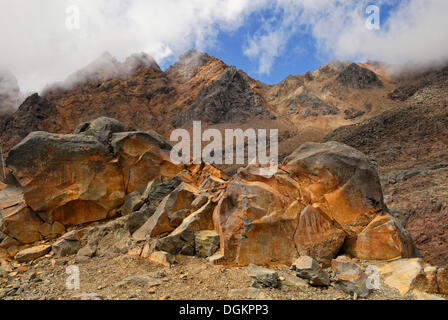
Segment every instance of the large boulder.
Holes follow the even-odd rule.
[[[338,142],[329,142],[325,143],[305,143],[284,160],[286,170],[296,179],[300,181],[303,198],[312,202],[326,205],[326,214],[350,235],[355,235],[362,231],[378,214],[384,212],[386,208],[383,202],[383,195],[382,190],[377,172],[369,163],[365,155],[357,150]]]
[[[221,259],[215,262],[228,264],[245,265],[253,264],[260,265],[269,265],[278,264],[289,265],[298,255],[294,238],[298,225],[300,213],[306,206],[296,199],[300,199],[299,187],[298,183],[285,174],[280,173],[269,179],[251,174],[244,170],[240,170],[238,174],[229,183],[225,193],[219,202],[214,212],[214,221],[215,229],[220,236],[220,251],[215,255],[222,255]]]
[[[62,135],[43,132],[33,132],[19,144],[10,150],[6,162],[23,189],[25,201],[33,211],[47,213],[41,215],[47,223],[58,221],[65,225],[77,225],[82,223],[104,219],[111,215],[117,207],[123,203],[125,192],[121,170],[106,146],[92,136],[72,135]]]
[[[226,186],[214,213],[214,221],[215,229],[220,236],[220,251],[210,260],[216,263],[244,265],[253,264],[261,265],[290,264],[300,255],[308,255],[327,267],[344,245],[350,253],[363,259],[389,259],[414,255],[412,242],[402,227],[387,214],[387,208],[383,202],[383,195],[377,172],[369,163],[365,155],[349,146],[335,142],[322,143],[306,143],[286,158],[278,170],[271,178],[263,177],[250,166],[239,171]]]

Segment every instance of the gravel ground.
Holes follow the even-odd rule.
[[[177,256],[177,263],[169,267],[164,267],[130,255],[122,255],[113,257],[93,258],[85,263],[77,264],[80,272],[80,290],[66,290],[67,267],[75,263],[73,258],[54,259],[47,256],[26,264],[15,264],[9,273],[0,277],[0,299],[11,300],[62,300],[85,299],[129,300],[222,300],[245,299],[247,295],[231,289],[248,289],[253,281],[246,272],[246,268],[210,265],[204,258]],[[251,289],[253,299],[273,300],[351,300],[353,297],[331,286],[327,288],[312,287],[302,282],[295,286],[287,285],[286,279],[294,279],[295,273],[287,268],[276,268],[282,284],[276,289]],[[413,300],[417,298],[411,293],[403,297],[395,290],[382,283],[380,289],[373,291],[368,300]],[[361,266],[365,267],[369,264],[361,262]]]

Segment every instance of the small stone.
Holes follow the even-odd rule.
[[[287,286],[294,287],[302,289],[305,289],[309,287],[309,286],[308,282],[303,279],[296,276],[289,275],[285,275],[285,276],[280,278],[280,279],[283,278],[284,279],[282,283],[282,285]]]
[[[142,253],[143,248],[138,246],[136,247],[130,248],[128,251],[128,255],[134,256],[136,257],[140,257]]]
[[[67,256],[74,255],[78,252],[81,246],[81,242],[77,240],[73,240],[61,239],[59,240],[53,244],[52,248],[54,253],[56,257],[63,257]]]
[[[314,286],[327,286],[331,283],[327,273],[323,271],[319,264],[312,258],[308,256],[302,256],[295,261],[290,269],[296,270],[297,274],[296,275],[301,278],[309,280],[309,283]]]
[[[356,295],[356,300],[358,297],[365,298],[369,295],[371,290],[367,286],[367,276],[356,263],[355,263],[348,257],[342,256],[332,260],[332,269],[336,277],[336,282],[335,287],[349,294]]]
[[[28,262],[34,260],[47,254],[51,250],[51,246],[47,245],[42,245],[30,248],[20,251],[16,254],[15,259],[20,262]]]
[[[175,261],[175,257],[170,254],[166,252],[160,251],[155,251],[157,252],[153,252],[150,257],[150,261],[155,263],[160,264],[166,267],[170,267]]]
[[[233,289],[229,291],[229,297],[232,298],[240,299],[241,298],[246,299],[261,300],[265,300],[267,299],[266,295],[262,292],[262,290],[256,288],[250,287],[251,288],[241,289]]]
[[[279,284],[278,281],[278,275],[275,271],[265,268],[261,267],[251,264],[247,269],[248,275],[254,279],[254,280],[251,286],[257,288],[277,288]]]
[[[93,300],[104,300],[102,299],[104,298],[96,293],[82,293],[78,295],[76,295],[72,298],[79,300],[86,300],[84,301]]]
[[[215,254],[219,247],[220,239],[219,235],[215,231],[211,230],[196,231],[195,242],[196,255],[203,258],[207,258]]]

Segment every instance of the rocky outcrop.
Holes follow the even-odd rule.
[[[234,67],[229,67],[221,76],[219,79],[203,89],[196,98],[191,107],[180,113],[174,118],[173,123],[174,127],[179,127],[185,124],[191,125],[193,121],[202,121],[210,124],[227,123],[225,122],[236,123],[243,123],[255,117],[270,119],[272,116],[268,110],[262,105],[260,97],[254,92],[243,74]]]
[[[121,171],[107,147],[91,136],[50,134],[43,132],[34,132],[10,151],[6,162],[23,189],[25,201],[30,208],[36,212],[42,212],[41,217],[47,222],[51,224],[58,221],[65,225],[77,225],[82,223],[104,219],[114,215],[114,211],[123,201],[125,193]]]
[[[355,89],[362,89],[379,88],[383,86],[383,84],[376,74],[368,69],[361,67],[357,63],[352,63],[343,69],[335,80],[344,87]]]
[[[3,149],[6,151],[18,144],[30,133],[36,131],[46,131],[50,128],[56,131],[62,130],[62,126],[53,119],[58,113],[56,106],[36,93],[30,96],[23,102],[15,113],[4,120],[0,125],[0,129]]]
[[[164,196],[176,188],[170,184],[160,184],[161,180],[172,179],[182,169],[169,162],[170,145],[164,138],[154,132],[140,132],[114,119],[101,118],[79,126],[75,134],[66,135],[54,134],[38,131],[30,134],[9,152],[6,162],[17,181],[18,186],[9,186],[0,192],[0,198],[2,210],[2,230],[6,235],[22,244],[30,243],[43,239],[53,238],[65,232],[64,226],[72,226],[105,219],[121,214],[129,214],[127,222],[133,231],[140,227],[153,212]],[[133,214],[141,208],[144,214]],[[153,188],[147,183],[151,181],[155,184]],[[125,207],[120,207],[125,201]]]
[[[171,163],[169,157],[171,146],[163,137],[154,132],[125,131],[133,129],[111,119],[103,118],[79,127],[78,134],[64,135],[34,132],[10,151],[7,162],[21,187],[16,192],[17,200],[6,199],[2,230],[11,240],[22,244],[50,238],[57,232],[64,233],[66,227],[110,218],[120,214],[119,218],[90,230],[87,243],[78,253],[79,257],[127,252],[148,258],[155,250],[171,254],[197,255],[213,262],[237,265],[290,265],[298,256],[308,256],[326,267],[341,249],[358,258],[382,260],[413,256],[413,246],[406,232],[396,220],[388,215],[377,174],[363,154],[343,144],[332,142],[323,144],[307,143],[291,154],[271,177],[264,176],[251,165],[241,170],[230,180],[221,170],[205,164],[179,167]],[[75,239],[61,239],[52,246],[58,257],[76,253],[82,244]]]

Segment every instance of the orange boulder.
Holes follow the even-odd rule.
[[[73,135],[61,135],[42,132],[33,132],[9,152],[6,162],[23,188],[26,203],[36,212],[46,212],[45,219],[51,225],[54,221],[58,221],[65,225],[72,225],[104,219],[123,202],[125,194],[121,171],[107,147],[91,136]]]

